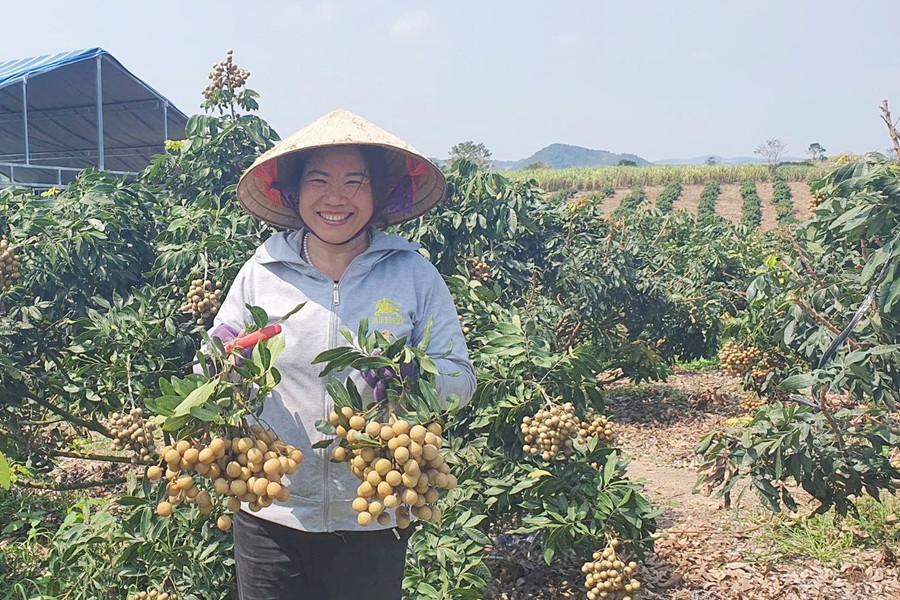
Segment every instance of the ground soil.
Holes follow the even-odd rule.
[[[693,492],[698,473],[693,447],[706,432],[723,426],[725,419],[739,414],[739,380],[721,373],[681,371],[664,384],[634,386],[626,383],[610,391],[608,406],[615,418],[621,448],[631,459],[627,476],[645,484],[644,494],[664,513],[658,518],[658,535],[654,549],[642,562],[638,578],[643,584],[641,600],[834,600],[843,599],[900,600],[900,569],[895,555],[888,550],[861,547],[839,565],[826,565],[807,557],[774,555],[765,537],[772,515],[760,506],[758,499],[745,487],[736,489],[729,509],[722,500]],[[586,598],[580,566],[574,559],[549,570],[538,557],[521,552],[509,558],[506,569],[495,570],[499,577],[490,600]]]
[[[740,222],[742,215],[742,199],[740,193],[740,184],[721,184],[721,192],[716,205],[717,214],[735,224]],[[809,204],[812,197],[808,182],[789,182],[794,203],[792,214],[800,221],[808,219],[811,215]],[[771,183],[757,182],[757,191],[762,201],[763,216],[761,226],[763,230],[773,229],[777,223],[775,208],[773,203],[774,191]],[[673,210],[685,209],[696,215],[704,185],[683,185],[681,196],[673,203]],[[618,188],[612,196],[601,201],[604,214],[611,214],[620,204],[623,199],[631,193],[631,188]],[[659,195],[665,186],[646,186],[646,206],[654,206]],[[577,193],[576,199],[596,192],[591,191]]]

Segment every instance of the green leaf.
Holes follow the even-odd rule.
[[[6,458],[2,452],[0,452],[0,487],[6,490],[10,489],[11,483],[11,470]]]
[[[798,374],[787,377],[778,387],[785,390],[799,390],[813,386],[817,381],[817,379],[813,374],[808,373],[804,374]]]
[[[214,392],[217,384],[217,380],[210,380],[202,386],[193,390],[174,410],[172,414],[173,417],[183,417],[189,415],[192,408],[199,406],[207,402]]]
[[[248,304],[246,307],[249,311],[253,320],[253,323],[257,329],[261,329],[267,326],[269,321],[268,316],[264,309],[256,306],[252,306]]]

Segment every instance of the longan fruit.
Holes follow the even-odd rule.
[[[268,486],[270,482],[264,478],[258,478],[251,487],[253,492],[258,496],[265,496],[267,493]]]
[[[425,460],[429,461],[433,460],[437,457],[439,453],[438,448],[434,445],[425,445],[423,448],[422,456]]]
[[[377,484],[376,491],[378,496],[382,498],[392,494],[394,489],[387,481],[382,481]]]
[[[155,465],[148,467],[146,477],[152,482],[158,481],[162,478],[163,472],[161,467]]]
[[[399,419],[393,423],[392,426],[395,434],[400,435],[408,434],[410,430],[410,425],[406,420]]]
[[[173,511],[173,507],[170,502],[162,501],[157,505],[156,512],[160,517],[167,517],[171,515]]]
[[[383,477],[392,470],[392,464],[390,460],[385,458],[379,458],[373,465],[375,470],[379,475]]]
[[[230,482],[230,489],[231,493],[235,496],[240,497],[246,494],[248,490],[247,482],[242,479],[236,479]]]
[[[424,440],[427,433],[428,433],[425,427],[417,424],[413,426],[410,430],[409,435],[413,441],[421,444]]]
[[[404,504],[412,505],[415,504],[419,497],[418,493],[413,489],[407,488],[402,492],[401,499]]]
[[[358,513],[357,522],[358,520],[359,525],[363,526],[367,526],[371,524],[373,519],[372,515],[366,511]]]
[[[431,508],[422,504],[421,506],[414,507],[412,511],[413,515],[422,520],[426,521],[430,519],[431,515]]]
[[[371,470],[366,477],[366,481],[374,488],[378,488],[377,487],[382,481],[382,477],[375,470]]]
[[[361,497],[356,497],[358,498],[354,499],[351,505],[354,511],[358,512],[362,512],[368,510],[369,502],[365,498]]]
[[[402,481],[402,476],[400,472],[396,470],[390,470],[384,477],[384,481],[393,487],[400,485]]]
[[[393,457],[396,462],[401,465],[405,464],[410,458],[410,454],[409,450],[405,447],[400,447],[394,450]]]
[[[232,525],[232,520],[230,516],[223,514],[218,517],[216,524],[219,529],[223,531],[229,531]]]
[[[377,501],[369,502],[367,511],[374,517],[376,517],[383,512],[384,508],[383,504]]]
[[[281,465],[280,461],[276,458],[270,458],[264,462],[263,467],[263,471],[267,474],[271,475],[275,475],[280,474],[281,469]]]
[[[224,439],[217,437],[212,439],[209,445],[209,448],[217,457],[224,453],[226,444]]]
[[[374,438],[378,438],[380,435],[380,431],[382,426],[378,421],[373,420],[366,424],[365,429],[366,434]]]
[[[350,428],[358,431],[362,430],[366,428],[366,423],[365,418],[360,415],[355,415],[349,418],[349,422]]]

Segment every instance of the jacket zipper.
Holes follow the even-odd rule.
[[[324,495],[323,524],[323,531],[330,531],[328,526],[329,520],[330,493],[328,472],[330,459],[328,455],[327,449],[323,449],[323,473]],[[329,332],[330,336],[329,347],[333,349],[336,345],[338,337],[337,324],[338,318],[335,310],[332,310],[329,325]],[[344,277],[358,257],[357,255],[350,263],[338,282],[333,282],[332,298],[333,300],[333,308],[339,306],[340,302],[339,286]],[[330,411],[327,390],[325,396],[325,401],[323,407],[323,418],[327,419]],[[313,270],[318,271],[315,267],[309,265]]]
[[[330,483],[328,475],[329,465],[330,460],[327,454],[327,449],[322,449],[325,454],[323,462],[324,494],[323,530],[328,531],[330,507]],[[337,336],[337,318],[336,311],[332,310],[329,326],[329,334],[330,336],[329,347],[335,347]],[[333,308],[340,304],[339,282],[333,282]],[[324,418],[328,419],[328,396],[326,391],[326,398],[324,414]]]

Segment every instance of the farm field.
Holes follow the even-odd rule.
[[[132,180],[89,169],[64,191],[0,188],[0,553],[0,600],[234,600],[236,593],[231,525],[235,512],[260,510],[291,497],[291,476],[305,458],[353,474],[360,482],[349,505],[361,527],[411,528],[402,590],[404,599],[778,600],[894,599],[898,591],[900,438],[900,169],[891,158],[873,153],[824,169],[788,168],[770,182],[767,169],[699,168],[593,170],[540,181],[480,170],[475,163],[459,159],[445,169],[449,197],[430,213],[390,230],[416,243],[448,286],[476,375],[476,391],[465,406],[436,392],[436,359],[447,354],[427,333],[414,347],[362,319],[340,331],[340,344],[313,360],[330,382],[322,418],[305,440],[281,440],[278,423],[260,422],[261,407],[281,382],[278,358],[288,343],[277,325],[304,307],[276,316],[250,305],[244,331],[257,341],[252,352],[203,340],[243,263],[276,231],[243,211],[234,194],[239,175],[279,137],[254,111],[257,95],[249,89],[224,89],[214,76],[203,113],[190,118],[185,134]]]
[[[721,192],[716,207],[716,214],[735,224],[740,223],[742,215],[741,208],[740,184],[721,184]],[[812,196],[808,182],[802,181],[787,182],[792,192],[794,204],[791,214],[799,221],[806,221],[811,215],[809,207]],[[758,182],[757,186],[762,200],[763,216],[761,228],[765,230],[773,229],[777,224],[774,206],[772,200],[774,195],[771,182]],[[704,184],[689,184],[682,186],[681,196],[674,202],[673,210],[686,210],[696,216]],[[631,188],[616,188],[613,195],[601,201],[600,206],[603,214],[610,215],[631,192]],[[655,205],[660,193],[666,188],[662,185],[646,186],[647,205]],[[596,192],[582,191],[573,196],[575,201],[591,197]]]

